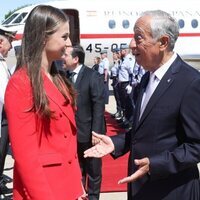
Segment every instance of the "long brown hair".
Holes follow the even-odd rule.
[[[43,84],[42,72],[41,67],[42,53],[44,46],[44,42],[46,38],[56,32],[60,24],[65,22],[69,22],[69,18],[65,14],[64,12],[57,8],[51,6],[45,5],[39,5],[34,8],[29,15],[26,22],[22,42],[20,55],[17,62],[17,69],[22,67],[26,67],[28,75],[30,79],[33,92],[33,96],[34,100],[33,106],[30,110],[34,109],[40,116],[49,118],[52,117],[52,113],[49,107],[49,102],[44,89]],[[75,102],[74,97],[75,99],[75,93],[73,89],[65,78],[60,75],[56,69],[56,65],[52,64],[50,72],[52,76],[52,79],[54,83],[65,98],[66,102],[70,102],[74,107]]]

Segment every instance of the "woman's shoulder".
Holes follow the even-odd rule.
[[[22,68],[17,69],[13,74],[10,79],[10,81],[17,81],[18,82],[23,81],[23,82],[29,79],[28,77],[27,70],[25,67],[20,67]]]
[[[27,71],[25,67],[23,67],[15,71],[13,75],[11,77],[8,83],[7,89],[8,88],[12,88],[12,87],[16,88],[20,88],[22,90],[26,88],[26,86],[29,86],[30,88],[30,80],[28,76]]]

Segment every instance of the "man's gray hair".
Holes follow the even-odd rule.
[[[168,13],[161,10],[153,10],[151,11],[146,11],[141,14],[141,16],[151,16],[152,18],[151,25],[150,23],[152,33],[152,37],[156,40],[157,40],[163,36],[166,35],[168,35],[170,39],[169,44],[169,50],[173,51],[172,50],[174,49],[175,43],[179,35],[179,26],[176,20]]]

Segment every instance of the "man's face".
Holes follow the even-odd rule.
[[[1,53],[3,57],[7,57],[8,53],[8,52],[12,47],[12,43],[11,45],[12,41],[12,38],[8,37],[9,36],[4,36],[0,35],[0,53]]]
[[[113,52],[113,60],[118,60],[118,53],[117,52]]]
[[[136,60],[136,61],[138,64],[143,66],[145,70],[153,71],[157,68],[160,63],[161,56],[160,53],[160,42],[156,41],[152,37],[151,30],[150,26],[151,18],[150,16],[146,16],[139,18],[136,22],[136,23],[134,27],[134,36],[136,44],[135,50],[134,53]]]
[[[102,53],[100,54],[101,58],[102,59],[106,58],[107,54],[106,53]]]
[[[71,71],[74,70],[74,69],[76,65],[75,60],[72,56],[71,54],[73,49],[72,47],[67,47],[65,51],[65,54],[63,58],[64,61],[63,68]]]

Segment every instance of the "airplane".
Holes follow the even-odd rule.
[[[64,0],[60,1],[51,1],[39,4],[51,5],[63,10],[70,18],[70,38],[73,44],[80,43],[84,48],[86,55],[85,65],[93,66],[93,61],[95,56],[99,56],[102,50],[107,50],[110,62],[112,62],[112,50],[130,42],[134,35],[133,32],[134,23],[143,11],[148,10],[154,10],[158,9],[167,11],[174,17],[177,19],[180,29],[180,34],[177,42],[176,43],[175,50],[183,59],[199,61],[200,59],[200,9],[199,11],[200,4],[199,0],[182,1],[178,0],[138,0],[140,1],[132,0]],[[24,26],[29,13],[37,4],[25,7],[16,11],[1,24],[13,30],[17,30],[16,38],[19,40],[13,42],[13,46],[20,44],[23,33]]]

